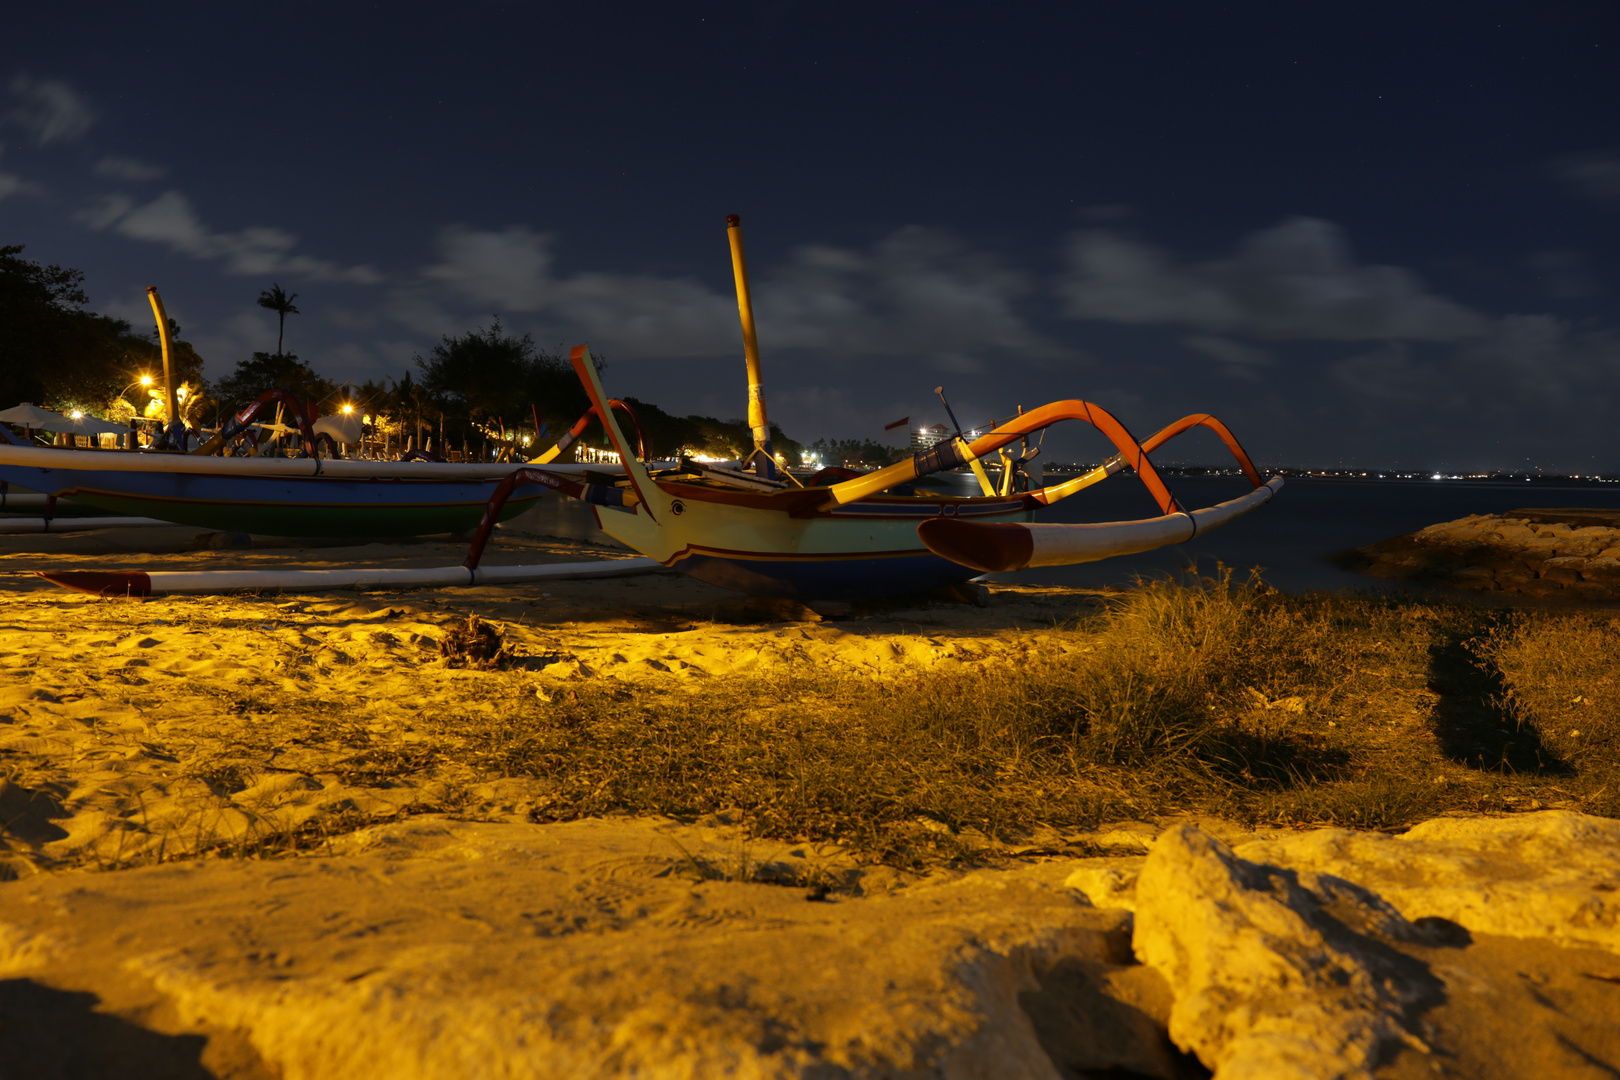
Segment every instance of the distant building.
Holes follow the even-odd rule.
[[[575,453],[575,463],[598,464],[621,464],[619,453],[614,451],[598,449],[581,443],[576,446]]]
[[[925,425],[915,430],[911,436],[910,448],[914,451],[920,451],[931,447],[951,437],[953,433],[951,429],[944,425]]]

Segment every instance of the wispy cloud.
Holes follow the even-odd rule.
[[[1222,373],[1232,377],[1253,380],[1260,378],[1257,368],[1268,366],[1275,362],[1271,354],[1263,350],[1229,339],[1208,335],[1190,335],[1181,339],[1181,344],[1219,362],[1222,366]]]
[[[1610,208],[1620,208],[1620,150],[1608,149],[1561,157],[1549,163],[1553,174],[1573,193]]]
[[[11,81],[10,90],[16,104],[4,114],[4,119],[27,130],[38,145],[72,141],[82,136],[94,123],[96,115],[86,99],[67,83],[60,80],[37,80],[26,74],[18,74]]]
[[[1058,289],[1070,317],[1140,324],[1167,323],[1270,339],[1363,340],[1385,339],[1451,341],[1484,334],[1489,320],[1475,311],[1429,291],[1417,275],[1402,267],[1357,264],[1340,229],[1331,222],[1300,216],[1248,236],[1230,257],[1195,263],[1182,262],[1167,253],[1112,232],[1088,230],[1073,238],[1070,249],[1071,273]]]
[[[139,182],[155,179],[165,175],[168,170],[164,167],[150,164],[136,159],[109,155],[99,160],[95,167],[96,174],[126,181]]]
[[[1027,279],[937,230],[903,228],[865,251],[814,245],[798,248],[786,265],[760,272],[754,286],[758,319],[771,347],[861,355],[930,356],[951,371],[977,368],[986,352],[1016,350],[1042,358],[1065,353],[1032,329],[1014,305],[1033,290]],[[503,312],[534,312],[556,324],[560,331],[612,342],[613,354],[625,357],[711,355],[736,350],[740,340],[735,299],[693,279],[587,271],[563,276],[553,269],[552,237],[518,225],[492,232],[451,225],[440,232],[440,260],[423,271],[423,278],[446,287],[464,302]]]
[[[1579,251],[1568,249],[1557,249],[1534,252],[1526,259],[1527,267],[1542,281],[1546,296],[1556,300],[1582,299],[1602,294],[1604,287],[1590,271],[1585,256]]]
[[[16,174],[11,173],[0,170],[0,200],[12,195],[34,190],[34,186]],[[3,149],[0,149],[0,156],[3,156]]]
[[[339,281],[367,284],[379,283],[383,276],[369,266],[346,267],[333,262],[293,253],[298,241],[297,236],[276,227],[252,226],[237,232],[212,231],[203,223],[185,196],[173,189],[142,205],[123,195],[108,195],[75,216],[79,222],[95,232],[111,228],[114,233],[135,240],[162,244],[176,252],[199,259],[223,261],[225,272],[237,275],[294,275],[317,281]]]

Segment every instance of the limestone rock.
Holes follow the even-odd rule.
[[[1063,1069],[1171,1076],[1174,1062],[1162,1029],[1170,994],[1159,976],[1130,962],[1126,914],[1091,909],[1060,883],[1069,866],[968,874],[807,902],[807,890],[716,877],[716,867],[779,863],[809,875],[810,850],[768,850],[740,860],[741,835],[653,821],[587,821],[543,827],[419,818],[368,832],[324,859],[189,862],[102,874],[46,875],[0,884],[0,1011],[0,1068],[7,1075],[52,1075],[52,1055],[104,1014],[174,1053],[189,1047],[191,1067],[143,1072],[127,1062],[80,1075],[202,1075],[197,1061],[217,1074],[297,1080],[462,1080],[467,1077],[901,1077],[1058,1079]],[[45,1045],[16,1019],[50,1009],[73,1012],[63,1037]]]
[[[1178,1046],[1192,1051],[1223,1080],[1317,1080],[1322,1077],[1367,1078],[1404,1043],[1422,1044],[1409,1028],[1408,1014],[1439,995],[1440,984],[1423,967],[1387,947],[1391,941],[1420,941],[1426,936],[1376,896],[1338,878],[1306,876],[1241,860],[1225,845],[1197,829],[1182,825],[1159,837],[1137,881],[1134,947],[1138,958],[1164,975],[1176,994],[1168,1031]]]
[[[1465,590],[1517,592],[1531,597],[1557,597],[1569,600],[1608,600],[1620,595],[1620,562],[1610,562],[1620,555],[1620,517],[1603,512],[1579,510],[1518,511],[1516,516],[1477,515],[1442,523],[1335,556],[1334,561],[1343,567],[1378,577],[1434,583]]]
[[[1346,876],[1377,893],[1410,920],[1438,916],[1475,932],[1599,947],[1620,953],[1620,820],[1551,810],[1505,818],[1436,819],[1416,826],[1400,837],[1327,828],[1238,846],[1242,858],[1314,873]]]

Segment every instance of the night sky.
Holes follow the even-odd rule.
[[[551,350],[585,341],[606,358],[609,392],[730,419],[745,414],[746,392],[724,217],[743,215],[771,415],[793,438],[883,438],[886,422],[944,420],[931,390],[942,382],[964,424],[1070,396],[1108,407],[1140,436],[1192,410],[1221,415],[1263,465],[1620,471],[1620,5],[1613,3],[851,4],[755,3],[8,5],[0,30],[0,244],[26,243],[25,256],[84,269],[92,308],[150,325],[143,289],[154,283],[217,379],[254,351],[275,349],[275,317],[253,302],[274,281],[299,295],[286,346],[329,378],[396,378],[437,340],[499,319]],[[1075,429],[1048,443],[1057,459],[1103,457],[1101,438]],[[1162,460],[1214,460],[1215,440],[1188,436],[1160,452]]]

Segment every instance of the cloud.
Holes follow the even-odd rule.
[[[127,181],[138,182],[159,178],[168,171],[165,167],[153,165],[135,159],[108,155],[96,163],[95,170],[97,174]]]
[[[298,237],[279,228],[254,226],[235,233],[209,231],[183,194],[171,190],[140,206],[123,194],[107,196],[75,216],[78,221],[94,232],[110,228],[117,234],[135,240],[164,244],[175,252],[204,260],[223,260],[227,273],[246,276],[291,275],[318,281],[343,281],[371,285],[383,279],[369,266],[344,267],[332,262],[292,253]]]
[[[1232,377],[1254,380],[1260,378],[1255,368],[1271,365],[1275,361],[1270,353],[1229,339],[1206,335],[1191,335],[1180,339],[1181,344],[1216,360],[1223,365],[1222,373]]]
[[[36,80],[25,74],[14,76],[10,86],[11,94],[21,102],[5,114],[4,119],[30,130],[37,145],[45,145],[60,141],[73,141],[82,136],[95,121],[95,114],[85,99],[67,83],[59,80]]]
[[[986,351],[1018,350],[1039,358],[1065,354],[1030,328],[1013,304],[1032,290],[1026,278],[964,248],[946,233],[913,227],[900,230],[864,251],[811,245],[796,250],[787,264],[757,276],[753,288],[763,347],[869,355],[930,355],[946,370],[975,370]],[[423,270],[423,278],[446,287],[464,302],[509,313],[532,312],[551,320],[558,332],[592,337],[618,357],[715,355],[739,350],[740,339],[735,298],[692,279],[594,272],[560,275],[553,268],[552,237],[518,225],[491,232],[449,225],[439,235],[439,261]]]
[[[1394,341],[1337,362],[1329,368],[1329,381],[1364,404],[1405,407],[1409,421],[1415,411],[1422,424],[1465,423],[1473,438],[1489,429],[1580,431],[1607,424],[1617,403],[1614,388],[1620,384],[1620,336],[1610,329],[1578,330],[1554,315],[1509,315],[1495,321],[1487,335],[1443,348]]]
[[[1182,263],[1151,247],[1106,231],[1087,231],[1073,237],[1070,248],[1071,272],[1059,287],[1068,317],[1138,324],[1169,323],[1269,339],[1451,341],[1484,334],[1489,322],[1483,315],[1429,291],[1415,274],[1401,267],[1356,264],[1340,228],[1324,220],[1298,216],[1246,237],[1233,256],[1199,263]]]
[[[1355,355],[1338,362],[1330,368],[1330,379],[1341,388],[1371,402],[1410,405],[1432,404],[1448,383],[1435,365],[1420,363],[1408,342],[1388,342],[1371,351]]]
[[[1604,290],[1602,285],[1590,272],[1582,253],[1574,250],[1560,249],[1532,253],[1526,261],[1529,268],[1542,282],[1546,295],[1555,300],[1581,299],[1601,294]]]
[[[1610,149],[1560,157],[1549,164],[1553,173],[1572,192],[1599,204],[1620,209],[1620,151]]]
[[[0,201],[11,195],[24,193],[35,190],[35,186],[24,180],[18,175],[0,170]]]

